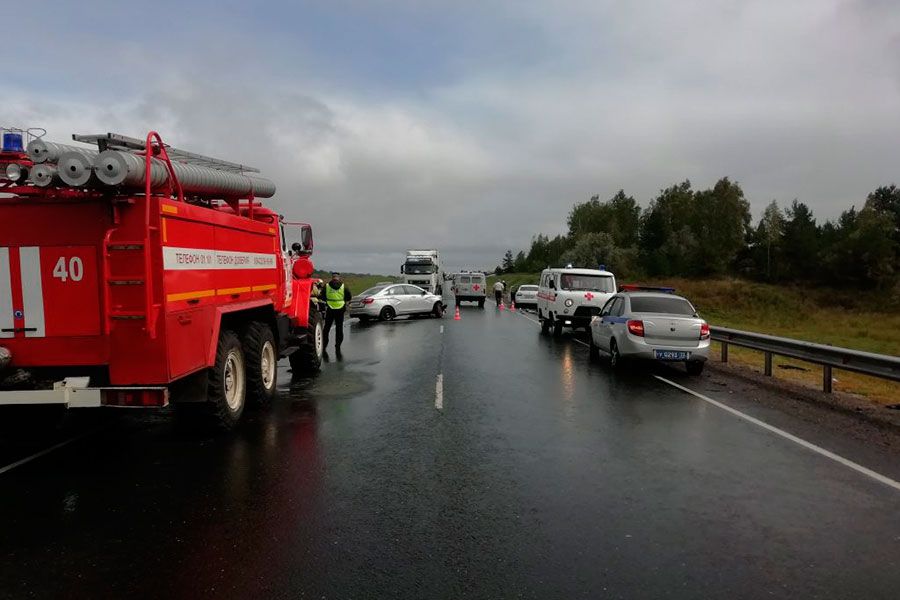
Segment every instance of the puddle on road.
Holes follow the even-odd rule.
[[[373,375],[368,373],[343,369],[330,372],[325,371],[317,377],[308,379],[298,379],[291,382],[287,397],[294,401],[317,400],[329,400],[342,399],[362,395],[374,389]]]

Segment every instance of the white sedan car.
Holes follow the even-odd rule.
[[[634,286],[623,286],[623,290],[611,297],[604,306],[600,314],[591,320],[590,354],[592,359],[597,359],[602,353],[608,355],[612,367],[617,368],[624,359],[643,359],[667,362],[684,362],[690,375],[698,375],[702,372],[709,353],[710,339],[709,325],[697,314],[696,310],[688,300],[669,292],[670,288],[650,288]]]
[[[513,300],[516,306],[531,307],[536,307],[537,303],[537,294],[539,290],[539,286],[535,285],[520,285],[516,291]]]
[[[417,286],[406,284],[388,284],[373,287],[364,291],[353,298],[349,304],[350,318],[359,318],[361,322],[366,322],[372,319],[378,319],[384,321],[390,321],[399,316],[431,315],[439,318],[443,316],[445,306],[441,297],[431,293]]]

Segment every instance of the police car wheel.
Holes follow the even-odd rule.
[[[432,315],[437,318],[442,318],[444,313],[442,303],[436,302],[432,310]]]
[[[622,359],[618,349],[617,344],[614,338],[610,340],[610,356],[609,360],[611,368],[617,369],[621,368]]]
[[[700,376],[704,370],[705,362],[701,361],[690,361],[686,363],[687,374],[694,376]]]
[[[396,314],[393,308],[388,305],[381,310],[380,315],[380,319],[383,321],[391,321],[395,318]]]

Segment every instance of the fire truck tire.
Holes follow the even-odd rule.
[[[208,399],[221,427],[230,429],[237,425],[243,413],[247,394],[247,361],[239,338],[233,331],[223,330],[220,334],[214,367],[209,371],[208,388]]]
[[[324,350],[324,325],[321,313],[314,307],[310,307],[310,320],[307,333],[301,346],[288,357],[294,376],[313,375],[321,369],[322,357]]]
[[[247,364],[247,391],[248,399],[253,403],[263,405],[269,403],[276,395],[278,351],[276,341],[270,325],[257,321],[252,321],[244,332],[243,341],[243,348]]]

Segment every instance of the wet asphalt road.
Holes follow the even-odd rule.
[[[62,437],[87,433],[86,437],[0,476],[0,597],[39,597],[484,598],[896,598],[900,584],[900,492],[671,387],[639,369],[619,375],[587,362],[587,349],[569,337],[553,341],[523,316],[488,308],[463,307],[461,321],[428,319],[348,327],[343,357],[332,356],[319,378],[291,383],[286,363],[280,372],[282,396],[273,408],[254,412],[240,431],[219,436],[179,430],[164,412],[109,412],[68,429]],[[865,456],[869,467],[895,477],[896,460],[875,453]],[[37,449],[0,444],[0,464],[7,464]],[[669,368],[663,375],[697,390],[706,385]],[[442,409],[435,408],[438,375],[443,381]],[[703,390],[745,410],[722,390]]]

